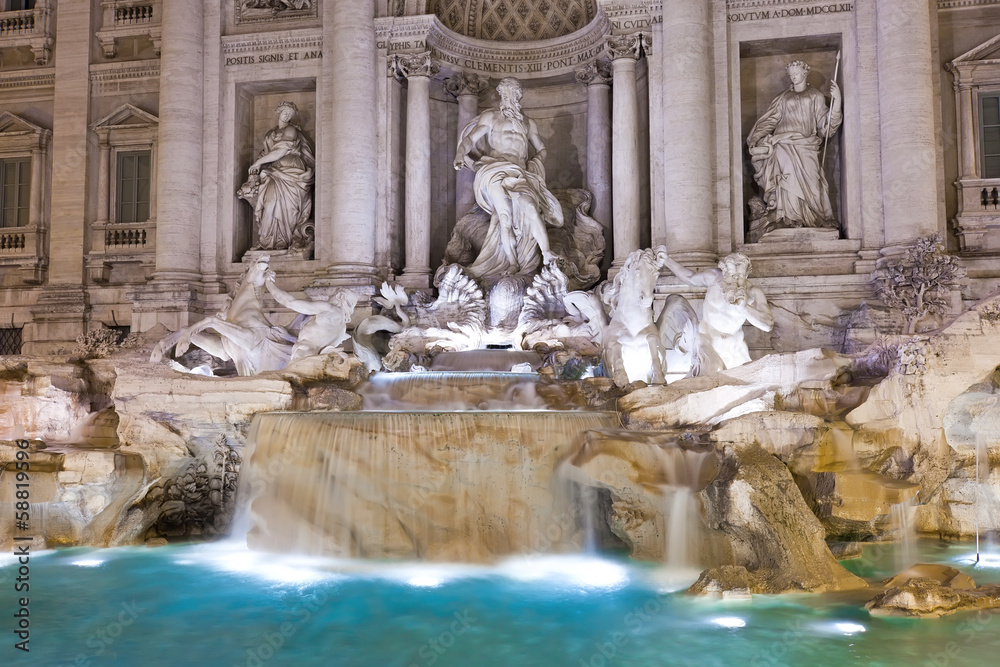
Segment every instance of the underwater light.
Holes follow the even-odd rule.
[[[70,564],[82,567],[97,567],[103,564],[106,561],[99,559],[83,559],[79,560],[73,561]]]
[[[577,586],[599,588],[612,588],[626,584],[629,578],[627,570],[617,563],[592,557],[551,556],[509,560],[503,570],[512,578],[524,581],[553,580],[567,581]]]
[[[973,566],[977,568],[1000,568],[1000,554],[992,553],[980,553],[977,561],[977,554],[968,554],[956,559],[956,562]]]
[[[833,625],[838,631],[844,634],[849,635],[866,632],[865,626],[856,623],[846,622],[838,622]]]
[[[416,587],[422,587],[431,588],[440,586],[443,582],[443,579],[428,575],[419,575],[410,578],[407,582],[410,585]]]
[[[720,627],[732,629],[742,628],[746,626],[746,621],[738,617],[720,617],[712,619],[712,623]]]

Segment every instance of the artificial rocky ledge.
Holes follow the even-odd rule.
[[[866,604],[866,608],[874,616],[895,616],[933,618],[960,612],[1000,608],[1000,585],[985,585],[977,587],[972,578],[951,567],[931,564],[918,564],[882,583],[887,589]]]

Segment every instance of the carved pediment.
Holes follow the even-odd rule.
[[[158,117],[157,117],[134,106],[126,103],[99,120],[94,125],[94,130],[107,129],[144,128],[158,127]]]
[[[0,135],[11,136],[33,135],[46,134],[48,131],[13,113],[5,111],[0,114]]]
[[[951,63],[957,65],[967,63],[987,61],[994,61],[1000,59],[1000,36],[999,34],[958,57]]]
[[[955,86],[972,86],[995,85],[1000,84],[1000,35],[997,35],[946,64],[947,69],[955,76]]]

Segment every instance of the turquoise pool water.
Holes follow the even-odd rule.
[[[14,650],[16,565],[8,555],[0,560],[0,665],[262,666],[267,665],[546,667],[680,665],[990,665],[1000,661],[1000,614],[964,614],[938,620],[876,619],[862,608],[865,597],[798,595],[729,602],[694,600],[676,591],[685,581],[669,581],[658,568],[623,561],[570,557],[523,558],[491,568],[303,560],[250,552],[224,544],[151,549],[65,550],[32,555],[30,566],[30,654]],[[981,582],[1000,582],[1000,567],[963,565],[972,547],[921,543],[921,560],[953,563]],[[891,549],[876,548],[846,566],[867,577],[887,577],[895,567]]]

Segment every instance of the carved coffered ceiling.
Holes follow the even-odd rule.
[[[495,41],[528,41],[550,39],[572,33],[586,26],[595,17],[597,10],[596,0],[429,0],[428,13],[435,13],[446,27],[466,36]]]

